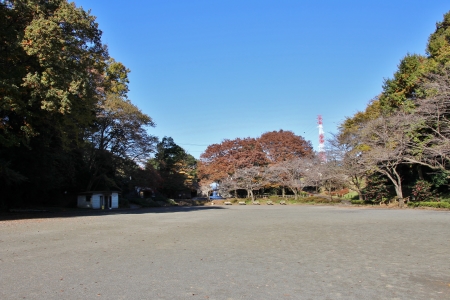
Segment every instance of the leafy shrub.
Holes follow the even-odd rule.
[[[192,200],[193,205],[198,206],[210,205],[212,201],[210,201],[206,199],[203,199],[199,200]],[[223,200],[219,200],[223,202],[225,201]]]
[[[407,205],[413,207],[426,207],[439,208],[443,208],[450,209],[450,203],[448,202],[411,202]]]
[[[351,200],[351,203],[357,205],[361,205],[365,204],[364,201],[365,200]]]
[[[166,199],[166,201],[165,202],[173,206],[177,206],[179,204],[177,203],[176,203],[174,199]]]
[[[448,171],[442,171],[432,176],[432,183],[436,188],[440,188],[438,187],[446,185],[448,184],[448,178],[450,174],[450,172]]]
[[[365,194],[368,200],[375,201],[373,202],[379,203],[384,200],[382,199],[389,197],[389,193],[386,185],[387,181],[386,179],[376,174],[375,174],[373,175],[372,175],[367,178],[366,187],[364,191]]]
[[[427,181],[423,180],[418,180],[414,186],[412,192],[414,196],[416,201],[421,201],[428,200],[433,198],[433,194],[431,190],[431,188],[432,184]]]
[[[362,200],[356,199],[358,200],[351,200],[352,205],[353,204],[360,205],[370,205],[379,204],[379,202],[377,201],[366,200]]]
[[[450,202],[450,193],[448,192],[444,192],[446,193],[439,193],[439,200],[442,201],[446,202]]]
[[[450,209],[450,202],[440,202],[440,208],[445,208]]]
[[[359,200],[359,195],[357,194],[355,195],[353,195],[351,199],[354,200]]]
[[[351,200],[359,200],[359,194],[356,192],[352,191],[348,193],[343,196],[343,198]]]

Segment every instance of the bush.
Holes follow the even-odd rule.
[[[389,193],[386,185],[388,181],[384,178],[376,174],[375,174],[373,175],[372,175],[367,178],[366,187],[364,191],[365,194],[367,198],[368,199],[377,203],[379,203],[383,201],[383,199],[388,197]]]
[[[362,200],[351,200],[351,203],[357,205],[364,205],[365,203],[364,202],[366,201]]]
[[[176,206],[179,204],[177,203],[176,203],[174,199],[167,199],[165,202],[172,206]]]
[[[119,207],[122,208],[128,208],[130,207],[130,203],[128,199],[127,198],[119,197]]]
[[[440,193],[439,196],[440,201],[449,202],[450,202],[450,193],[446,192],[444,193]]]
[[[377,201],[365,200],[361,200],[357,199],[359,200],[351,200],[352,205],[353,204],[362,205],[370,205],[379,204],[381,203],[376,200]]]
[[[431,180],[433,185],[437,188],[444,186],[448,184],[448,178],[450,174],[450,172],[448,171],[442,171],[438,173],[433,175]]]
[[[302,191],[299,193],[299,197],[308,197],[309,193]]]
[[[198,200],[191,200],[193,205],[198,206],[203,206],[208,205],[213,201],[210,201],[206,199],[200,199]],[[221,200],[219,201],[223,201],[225,200]]]
[[[311,196],[311,197],[300,198],[296,201],[299,203],[312,203],[310,202],[317,203],[340,203],[341,201],[341,199],[333,199],[331,200],[330,198],[326,197]],[[294,201],[295,203],[295,200]]]
[[[450,209],[450,203],[448,202],[411,202],[407,205],[413,207],[426,207],[439,208],[443,208]]]
[[[433,194],[431,190],[431,188],[432,184],[424,180],[418,180],[414,186],[412,192],[414,196],[416,201],[420,201],[429,200],[433,198]]]

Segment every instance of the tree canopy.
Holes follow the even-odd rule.
[[[161,177],[161,182],[158,190],[171,197],[177,198],[181,194],[191,195],[191,192],[195,192],[197,188],[197,161],[193,156],[189,154],[181,147],[175,143],[171,137],[165,137],[156,145],[156,152],[154,158],[150,159],[149,162],[159,173]]]
[[[3,194],[1,206],[19,205],[23,202],[54,201],[66,193],[75,193],[94,188],[111,189],[131,188],[129,182],[139,171],[154,151],[157,138],[147,133],[148,128],[155,125],[152,119],[140,110],[127,98],[129,69],[109,56],[107,47],[101,42],[102,33],[94,16],[66,0],[2,0],[0,4],[0,176],[0,184]]]
[[[125,194],[138,186],[144,186],[169,196],[193,193],[199,186],[208,194],[211,181],[222,182],[221,189],[244,189],[253,198],[253,190],[267,187],[289,189],[297,196],[307,185],[320,185],[329,191],[346,185],[358,192],[360,198],[374,194],[373,183],[387,182],[398,198],[417,194],[421,187],[434,188],[442,187],[448,181],[450,153],[450,12],[446,13],[429,38],[425,55],[405,54],[392,78],[385,79],[380,94],[370,101],[365,110],[346,118],[332,142],[327,162],[317,160],[310,142],[290,131],[283,130],[267,132],[256,138],[237,138],[208,146],[198,161],[168,136],[160,140],[148,132],[156,122],[128,99],[129,69],[109,55],[107,47],[102,42],[102,33],[93,15],[67,0],[0,0],[0,188],[2,192],[0,209],[14,205],[41,203],[49,204],[64,198],[67,192],[72,195],[82,191],[97,189],[119,189]],[[382,187],[383,196],[389,190]]]
[[[300,136],[296,135],[291,131],[278,130],[278,131],[266,132],[258,139],[263,151],[266,156],[268,161],[272,163],[280,162],[300,157],[311,156],[313,153],[313,148],[311,142],[304,140],[304,138]]]
[[[98,89],[101,85],[98,78],[103,72],[108,54],[106,47],[101,43],[101,33],[93,16],[73,4],[63,0],[43,1],[2,1],[0,7],[0,35],[2,39],[0,54],[0,78],[1,94],[0,115],[1,121],[0,142],[3,147],[15,146],[21,143],[26,144],[31,137],[42,134],[42,127],[49,127],[66,142],[74,140],[80,133],[80,128],[86,128],[93,120],[93,110],[97,101]]]
[[[232,140],[225,140],[221,143],[208,146],[204,153],[201,154],[199,164],[199,178],[214,181],[220,180],[236,172],[235,170],[253,167],[264,166],[298,157],[305,157],[313,155],[312,147],[310,142],[304,140],[303,137],[295,135],[292,131],[279,131],[267,132],[256,138],[239,138]]]
[[[339,128],[339,132],[333,145],[333,149],[343,149],[342,163],[347,173],[354,168],[346,163],[353,161],[359,164],[362,172],[358,173],[353,172],[358,186],[353,185],[361,197],[363,189],[360,183],[364,182],[364,176],[369,183],[374,178],[381,181],[386,180],[394,187],[397,198],[401,199],[410,194],[411,187],[416,182],[422,186],[424,178],[432,179],[447,173],[450,149],[448,126],[449,122],[450,54],[450,11],[444,15],[444,20],[437,23],[435,32],[430,35],[425,56],[414,54],[407,54],[401,61],[393,77],[385,80],[381,94],[375,99],[371,101],[364,112],[359,112],[345,120]],[[411,172],[412,168],[416,168],[418,172]]]

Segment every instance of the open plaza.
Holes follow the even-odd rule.
[[[450,299],[450,211],[383,209],[303,205],[299,206],[241,206],[179,207],[82,213],[51,214],[0,221],[0,299]]]

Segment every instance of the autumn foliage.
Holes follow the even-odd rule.
[[[313,149],[311,143],[300,136],[295,135],[293,132],[280,130],[264,133],[260,138],[239,138],[232,140],[225,140],[221,143],[208,146],[204,153],[201,155],[198,167],[199,177],[202,180],[218,181],[230,175],[234,174],[237,170],[253,167],[259,167],[271,165],[294,158],[309,157],[313,155]]]
[[[295,135],[292,131],[285,131],[281,130],[277,131],[267,132],[261,135],[261,136],[258,140],[267,159],[271,164],[302,157],[309,157],[313,154],[313,150],[310,142],[303,139],[303,137]]]

